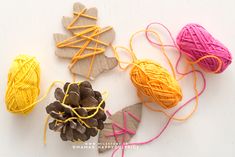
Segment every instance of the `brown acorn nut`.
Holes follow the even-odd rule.
[[[101,93],[92,89],[92,85],[88,81],[84,81],[79,84],[75,83],[70,83],[68,82],[64,85],[63,90],[60,88],[56,88],[54,95],[55,95],[56,101],[48,105],[46,108],[47,113],[55,120],[49,123],[49,128],[57,132],[60,132],[60,136],[63,141],[87,141],[91,137],[97,136],[98,130],[104,129],[104,122],[107,118],[105,113],[103,110],[99,109],[93,117],[87,118],[81,118],[84,117],[89,116],[94,114],[96,110],[94,107],[96,107],[102,102],[101,106],[104,110],[105,105]],[[92,106],[93,108],[88,108]]]

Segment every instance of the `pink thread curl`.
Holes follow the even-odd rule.
[[[199,74],[201,76],[203,83],[202,88],[198,94],[198,97],[202,95],[206,88],[206,80],[204,74],[199,70],[197,70],[189,71],[185,73],[180,72],[178,68],[179,66],[180,61],[182,57],[182,52],[181,50],[176,43],[171,33],[168,28],[164,25],[160,23],[156,22],[149,24],[146,29],[147,30],[153,25],[159,25],[163,27],[168,33],[173,43],[173,45],[168,45],[160,44],[151,40],[149,36],[149,32],[148,31],[146,31],[145,36],[146,34],[146,39],[148,40],[150,44],[157,46],[171,47],[177,49],[179,53],[179,56],[176,63],[175,68],[177,73],[181,75],[187,75],[191,74],[195,72]],[[183,105],[176,109],[168,119],[165,125],[161,128],[159,133],[153,137],[148,140],[142,142],[138,142],[128,143],[126,144],[124,143],[123,142],[121,146],[114,149],[112,153],[112,157],[114,156],[117,151],[121,148],[122,150],[122,157],[124,157],[124,153],[126,145],[127,146],[140,145],[144,145],[150,143],[159,138],[162,134],[167,128],[175,115],[186,106],[191,102],[195,100],[196,98],[196,96],[194,96],[184,103]],[[124,125],[126,120],[124,117]],[[129,134],[131,133],[129,132],[124,132]],[[219,66],[218,64],[216,68],[220,67]],[[115,129],[112,130],[115,132]],[[124,133],[123,131],[122,133]]]

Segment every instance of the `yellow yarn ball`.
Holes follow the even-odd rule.
[[[15,59],[11,65],[8,75],[7,89],[5,99],[6,104],[7,108],[8,111],[13,113],[26,114],[30,112],[34,107],[36,104],[36,100],[40,92],[39,86],[40,82],[40,69],[39,62],[35,59],[37,58],[26,55],[20,55],[15,58]]]
[[[158,104],[164,108],[167,109],[171,108],[177,105],[180,100],[181,102],[182,98],[182,92],[180,87],[178,83],[172,75],[170,75],[168,71],[160,65],[150,60],[137,60],[134,64],[134,65],[130,72],[130,76],[133,83],[137,89],[138,91],[139,96],[143,97]]]

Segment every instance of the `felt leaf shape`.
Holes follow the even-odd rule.
[[[141,119],[142,111],[142,104],[140,103],[136,103],[138,104],[135,104],[125,108],[110,116],[109,119],[112,122],[106,123],[104,125],[104,129],[100,131],[98,141],[101,147],[98,148],[99,153],[102,153],[112,148],[113,147],[105,147],[107,143],[112,143],[114,147],[116,143],[118,146],[124,139],[124,142],[128,142],[135,134]],[[115,137],[114,133],[115,131],[116,135]]]
[[[95,8],[86,9],[85,6],[80,3],[74,3],[74,18],[68,17],[63,17],[62,22],[64,26],[67,30],[71,32],[71,35],[58,34],[54,34],[54,39],[57,46],[55,53],[58,57],[72,59],[71,63],[69,67],[71,72],[74,74],[80,75],[91,79],[95,79],[100,73],[110,70],[117,66],[118,63],[116,57],[108,57],[103,54],[108,46],[112,43],[115,37],[115,33],[112,27],[107,27],[101,28],[96,25],[97,13],[97,9]]]

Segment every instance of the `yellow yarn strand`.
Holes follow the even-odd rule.
[[[40,69],[39,62],[33,57],[26,55],[19,55],[13,62],[9,71],[6,95],[5,99],[7,108],[9,112],[21,114],[26,114],[30,112],[34,107],[38,103],[42,101],[47,97],[49,93],[56,83],[65,84],[61,81],[55,81],[50,85],[45,94],[41,98],[37,100],[40,90],[39,86],[40,82]],[[65,93],[65,96],[61,104],[64,108],[70,108],[75,115],[76,116],[67,119],[63,121],[57,119],[56,122],[66,122],[71,120],[76,119],[90,129],[90,126],[83,121],[84,120],[94,117],[98,112],[100,110],[105,111],[101,106],[108,96],[107,91],[102,94],[104,98],[96,107],[84,107],[84,109],[89,110],[95,110],[93,114],[86,116],[80,116],[75,110],[76,108],[69,106],[64,103],[68,95],[68,91],[70,87],[70,85],[75,83],[79,85],[81,83],[79,82],[70,83]],[[45,122],[44,127],[44,142],[46,145],[46,132],[50,116],[48,115]]]
[[[78,107],[73,108],[69,106],[64,103],[66,100],[67,94],[68,96],[68,91],[70,87],[71,84],[75,84],[74,83],[70,83],[68,86],[68,87],[65,93],[65,96],[61,104],[62,106],[66,108],[70,108],[72,112],[76,115],[75,117],[71,117],[66,119],[62,121],[63,120],[56,120],[56,122],[67,122],[71,120],[76,119],[87,127],[90,128],[92,128],[82,120],[87,119],[94,117],[97,114],[99,110],[101,110],[105,112],[105,111],[101,106],[106,99],[107,99],[108,95],[108,93],[106,92],[102,93],[103,97],[104,97],[102,101],[97,105],[99,106],[93,107],[83,107],[83,109],[90,110],[94,110],[96,111],[92,114],[87,116],[81,116],[74,110]],[[44,140],[44,144],[46,145],[46,141],[47,137],[46,132],[47,134],[47,128],[50,116],[51,115],[48,115],[45,121],[44,128],[44,137],[43,135]],[[48,94],[49,92],[51,88],[50,87],[47,91]],[[79,85],[80,83],[81,82],[76,83]]]
[[[15,58],[15,59],[11,65],[8,75],[7,90],[6,89],[5,101],[7,109],[9,112],[19,114],[26,114],[30,113],[35,106],[37,104],[45,99],[54,85],[57,83],[64,83],[61,81],[55,81],[51,84],[47,90],[47,91],[39,100],[38,98],[40,91],[40,69],[39,62],[35,59],[37,58],[27,55],[20,55]]]
[[[73,33],[73,36],[60,42],[55,45],[59,48],[73,48],[78,49],[74,56],[73,56],[69,65],[69,69],[70,69],[80,60],[87,58],[91,58],[88,72],[86,76],[88,78],[89,78],[93,69],[93,65],[95,60],[96,55],[97,55],[101,54],[105,52],[105,47],[109,46],[109,44],[99,40],[99,36],[108,31],[112,29],[110,26],[103,29],[96,25],[76,25],[77,21],[79,21],[80,17],[84,17],[89,19],[92,20],[97,20],[97,18],[93,16],[87,15],[84,13],[88,10],[85,8],[78,12],[74,12],[74,18],[69,24],[67,27],[67,30],[71,30],[82,29],[82,31],[78,33]],[[85,54],[86,49],[92,51],[88,54]],[[90,43],[95,43],[94,47],[89,47]],[[78,44],[82,44],[83,45],[78,45]]]

